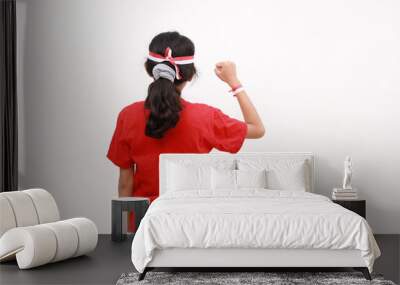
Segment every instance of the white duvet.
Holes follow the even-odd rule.
[[[150,206],[137,231],[132,244],[132,261],[136,269],[141,273],[152,258],[155,249],[176,248],[275,248],[330,249],[359,249],[366,265],[372,273],[373,262],[379,256],[380,252],[368,223],[360,216],[334,203],[324,196],[305,192],[252,189],[237,191],[229,192],[219,192],[218,197],[214,194],[207,196],[204,192],[201,196],[195,191],[186,191],[167,193],[155,200]]]

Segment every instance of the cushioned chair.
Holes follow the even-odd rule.
[[[60,221],[59,211],[56,202],[50,193],[43,189],[28,189],[30,190],[7,192],[0,193],[0,261],[5,261],[16,258],[18,265],[20,269],[26,269],[39,266],[45,264],[83,255],[95,249],[98,238],[98,233],[96,225],[90,220],[86,218],[76,218]]]

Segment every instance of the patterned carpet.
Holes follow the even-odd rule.
[[[372,275],[373,281],[366,280],[360,272],[270,272],[148,272],[144,280],[138,282],[138,273],[134,273],[122,274],[116,284],[119,285],[150,284],[165,285],[163,284],[179,285],[192,284],[235,285],[257,284],[278,285],[317,284],[340,285],[354,284],[383,285],[396,285],[392,281],[386,280],[380,275]]]

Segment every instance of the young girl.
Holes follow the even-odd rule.
[[[146,100],[133,103],[123,108],[118,117],[116,127],[107,156],[120,170],[118,187],[119,197],[134,196],[148,197],[151,201],[158,197],[159,192],[158,183],[159,176],[158,171],[159,154],[164,153],[208,153],[214,148],[226,152],[235,153],[239,151],[245,138],[261,138],[264,134],[264,128],[260,118],[236,75],[235,63],[229,62],[216,63],[215,72],[220,79],[228,84],[234,97],[226,97],[230,100],[237,100],[243,114],[244,122],[231,118],[218,109],[205,104],[192,103],[181,98],[181,94],[187,82],[192,80],[196,73],[193,61],[195,50],[194,44],[191,40],[177,32],[165,32],[154,37],[150,44],[148,58],[145,64],[146,72],[155,79],[149,86]],[[131,219],[130,230],[133,224]]]

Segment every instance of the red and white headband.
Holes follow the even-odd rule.
[[[172,52],[171,48],[167,47],[165,50],[164,55],[156,54],[158,53],[149,52],[148,57],[150,60],[161,63],[162,62],[168,61],[170,63],[175,67],[176,77],[178,80],[182,78],[180,74],[178,65],[181,65],[194,63],[194,55],[190,56],[172,57]]]

